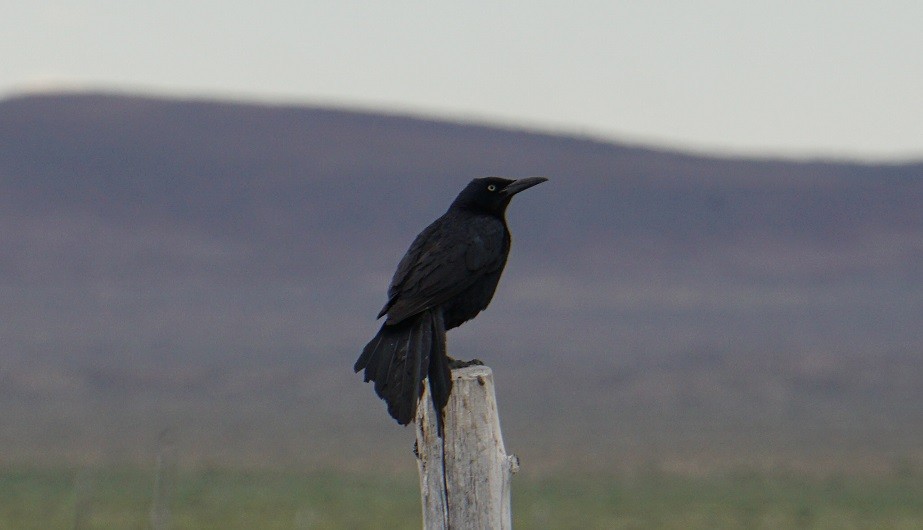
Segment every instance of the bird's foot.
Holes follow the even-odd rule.
[[[470,366],[483,366],[484,362],[478,359],[473,359],[469,361],[464,361],[452,358],[449,358],[449,365],[452,370],[469,367]]]

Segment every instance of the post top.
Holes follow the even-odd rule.
[[[452,370],[452,376],[453,380],[472,380],[481,377],[492,378],[492,372],[491,368],[485,365],[475,365]]]

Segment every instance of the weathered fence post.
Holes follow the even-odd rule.
[[[423,511],[423,525],[426,530],[503,529],[511,529],[510,486],[511,476],[519,467],[517,456],[506,454],[500,429],[492,372],[487,366],[472,366],[452,371],[453,389],[446,410],[444,439],[437,436],[436,415],[427,390],[421,400],[416,419],[418,466],[420,477]]]

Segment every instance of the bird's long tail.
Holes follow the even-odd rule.
[[[446,350],[445,328],[441,310],[429,310],[396,325],[383,324],[379,332],[366,346],[354,366],[356,373],[364,369],[365,382],[374,382],[376,394],[387,403],[389,414],[402,425],[409,424],[415,417],[418,403],[423,391],[423,380],[428,377],[431,396],[437,415],[439,436],[443,435],[444,409],[452,388],[451,371]]]

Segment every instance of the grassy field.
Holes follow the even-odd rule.
[[[521,475],[514,478],[513,503],[516,528],[572,528],[576,529],[661,528],[689,529],[750,528],[866,528],[923,529],[923,474],[911,471],[883,476],[836,476],[820,478],[788,473],[737,472],[703,476],[693,476],[647,471],[626,476],[552,477]],[[420,528],[420,514],[416,475],[370,476],[329,472],[234,471],[220,470],[185,470],[161,476],[161,504],[168,508],[160,512],[174,529],[257,529]],[[104,468],[83,470],[61,469],[7,468],[0,470],[0,529],[150,529],[157,479],[153,470]]]

